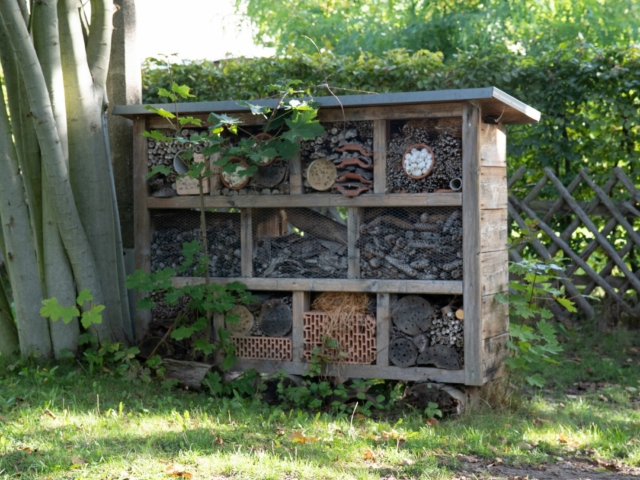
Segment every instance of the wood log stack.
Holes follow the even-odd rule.
[[[240,216],[236,214],[220,214],[229,216],[225,218],[208,217],[207,239],[209,248],[209,272],[212,277],[239,277],[241,273],[240,268],[241,263],[240,222]],[[170,267],[177,271],[186,258],[182,255],[183,243],[195,241],[200,242],[201,236],[200,229],[194,223],[193,218],[189,218],[186,226],[172,224],[168,222],[158,221],[152,236],[150,252],[151,262],[151,271],[156,271],[166,267]],[[195,267],[191,266],[185,272],[178,272],[176,276],[195,276]]]
[[[368,191],[372,188],[373,180],[373,121],[349,121],[323,124],[327,133],[313,140],[301,142],[302,171],[305,178],[307,169],[310,163],[317,159],[325,158],[335,164],[337,168],[336,180],[331,191],[335,193],[344,193],[348,195],[355,192],[360,193]],[[311,187],[307,180],[305,180],[306,192],[319,193]]]
[[[427,119],[411,120],[404,122],[392,122],[392,134],[388,149],[387,162],[387,184],[389,193],[412,193],[433,192],[437,190],[449,190],[451,180],[462,177],[462,154],[461,119],[455,118],[443,118],[441,119]],[[433,169],[427,177],[422,179],[411,179],[404,171],[402,167],[402,157],[406,150],[414,144],[427,144],[434,152],[434,162]]]
[[[358,243],[360,250],[360,265],[362,278],[432,280],[462,280],[462,217],[460,208],[446,208],[418,208],[366,209]]]
[[[409,367],[417,365],[428,366],[453,370],[462,368],[464,357],[464,324],[460,307],[462,303],[461,299],[443,296],[428,296],[406,295],[395,301],[392,307],[389,352],[389,357],[392,364],[402,367]]]

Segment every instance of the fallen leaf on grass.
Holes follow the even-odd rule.
[[[567,444],[567,439],[565,435],[562,433],[558,435],[558,439],[559,443]]]
[[[615,471],[619,471],[620,467],[615,463],[606,461],[599,459],[595,459],[595,463],[599,466],[603,467],[608,470]]]
[[[17,449],[19,451],[30,454],[31,453],[37,453],[38,451],[38,449],[32,449],[29,447],[18,446]]]
[[[224,443],[223,439],[219,436],[216,435],[215,440],[215,442],[219,444],[219,445],[223,445]]]
[[[88,463],[86,460],[76,455],[72,455],[70,459],[72,464],[70,468],[77,468]]]
[[[56,418],[57,420],[57,416],[51,412],[47,407],[44,411],[44,414],[55,420]]]
[[[371,449],[367,449],[364,451],[363,458],[366,460],[373,460],[375,457],[373,452]]]
[[[391,439],[404,441],[404,439],[400,434],[400,433],[394,430],[390,431],[383,431],[382,434],[382,439],[387,440]]]
[[[426,424],[429,426],[436,426],[440,423],[439,422],[436,418],[432,417],[433,418],[429,418],[426,420]]]
[[[165,473],[167,474],[176,477],[178,477],[186,479],[192,479],[193,475],[189,472],[186,471],[182,468],[171,465],[167,467],[166,466]]]
[[[289,435],[289,439],[293,441],[295,443],[307,443],[319,441],[317,437],[310,436],[306,437],[303,433],[299,432],[295,432]]]
[[[518,447],[525,450],[531,450],[535,447],[529,443],[524,441],[521,441],[516,444],[517,448]]]

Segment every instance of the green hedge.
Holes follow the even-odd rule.
[[[562,177],[573,177],[579,168],[586,167],[596,175],[606,175],[614,165],[628,167],[629,172],[640,171],[638,135],[638,110],[640,106],[640,49],[631,47],[597,50],[585,44],[564,45],[557,50],[535,58],[517,56],[508,51],[488,52],[477,50],[461,53],[445,65],[441,55],[425,51],[413,53],[395,49],[379,57],[363,55],[357,58],[336,56],[329,53],[310,55],[297,52],[282,58],[232,59],[215,62],[202,61],[175,65],[173,71],[175,82],[192,86],[197,101],[264,98],[278,93],[278,86],[294,80],[317,96],[329,95],[325,86],[327,82],[336,94],[345,95],[360,91],[383,92],[411,91],[496,86],[542,112],[542,122],[533,126],[511,126],[509,133],[509,156],[511,169],[523,164],[539,171],[540,166],[550,166]],[[148,60],[143,72],[144,98],[145,103],[159,103],[158,88],[167,88],[170,80],[166,69],[152,67],[155,62]]]

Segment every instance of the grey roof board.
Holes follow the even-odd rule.
[[[321,108],[384,106],[429,103],[436,103],[470,101],[477,101],[483,108],[483,114],[501,118],[503,123],[533,123],[540,120],[540,112],[495,87],[480,88],[377,94],[365,94],[341,96],[337,98],[332,96],[314,98]],[[235,101],[220,101],[218,102],[192,102],[179,104],[179,111],[183,114],[204,114],[212,112],[225,113],[242,112],[249,111],[248,107],[241,106]],[[134,105],[115,105],[112,114],[129,117],[143,115],[155,115],[140,104]],[[252,100],[251,102],[257,105],[272,107],[276,106],[278,100]],[[174,104],[155,104],[154,106],[173,112]]]

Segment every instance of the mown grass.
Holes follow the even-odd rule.
[[[551,387],[541,390],[526,391],[502,408],[479,407],[473,413],[442,421],[438,426],[428,426],[420,412],[407,410],[402,416],[365,418],[359,415],[339,419],[330,414],[269,406],[257,399],[213,398],[203,393],[164,389],[160,384],[86,373],[78,364],[61,367],[53,372],[29,365],[3,369],[0,378],[0,478],[171,479],[166,469],[173,466],[198,478],[315,479],[452,478],[460,462],[458,453],[491,460],[499,457],[505,464],[537,464],[557,461],[558,457],[586,456],[640,466],[640,354],[640,334],[627,332],[591,335],[579,331],[563,333],[566,354],[560,363],[541,369]]]

